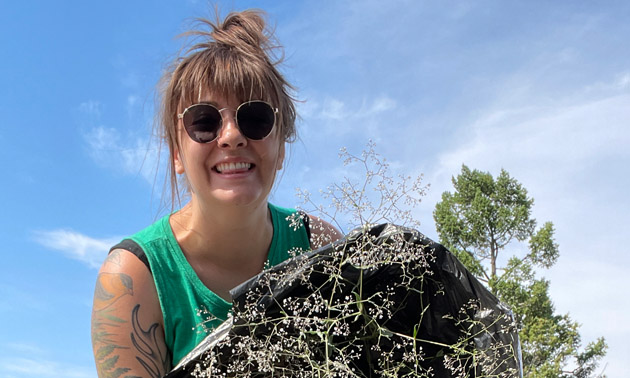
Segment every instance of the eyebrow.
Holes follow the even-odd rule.
[[[212,105],[218,108],[219,108],[219,104],[217,102],[213,101],[201,101],[195,104],[207,104]]]

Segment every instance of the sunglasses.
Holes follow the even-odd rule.
[[[221,112],[229,108],[219,109],[211,104],[205,103],[197,103],[188,107],[180,114],[178,114],[178,119],[182,119],[184,127],[187,133],[192,140],[199,143],[209,143],[213,141],[218,137],[223,121]],[[278,110],[266,102],[257,100],[245,102],[238,106],[235,113],[236,124],[242,134],[249,139],[254,140],[262,140],[270,134],[274,127]]]

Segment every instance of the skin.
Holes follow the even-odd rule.
[[[162,377],[170,370],[171,362],[164,340],[161,311],[152,277],[144,264],[135,256],[127,251],[119,249],[112,251],[101,267],[97,280],[94,298],[92,317],[92,340],[98,376],[102,378],[135,377]]]
[[[211,143],[202,144],[192,141],[182,128],[180,132],[180,149],[176,152],[174,161],[177,173],[186,174],[191,190],[191,202],[170,219],[177,240],[189,262],[205,285],[225,299],[229,299],[230,289],[261,271],[273,236],[273,228],[267,205],[267,198],[274,182],[276,171],[282,168],[284,157],[284,143],[279,139],[277,127],[266,139],[258,141],[250,140],[243,136],[237,126],[234,111],[241,103],[235,98],[226,99],[206,93],[200,101],[211,103],[221,109],[228,108],[222,112],[223,125],[216,140]],[[217,164],[225,162],[243,162],[253,164],[249,170],[222,174],[216,171]]]
[[[282,168],[285,151],[277,126],[264,140],[255,141],[245,138],[237,127],[233,111],[241,103],[235,99],[206,94],[200,101],[214,104],[219,108],[229,108],[222,112],[223,125],[216,140],[210,143],[200,144],[191,140],[180,125],[179,136],[180,142],[173,159],[177,173],[186,175],[191,191],[191,201],[170,217],[170,224],[176,238],[189,263],[206,286],[224,299],[231,300],[229,290],[257,274],[263,269],[273,234],[273,227],[267,204],[268,195],[273,185],[277,170]],[[146,266],[127,250],[114,250],[100,268],[95,291],[92,319],[92,340],[99,378],[138,377],[161,377],[171,370],[170,355],[164,341],[164,322],[153,279]],[[323,220],[311,217],[311,227],[314,238],[333,242],[342,236],[335,228]],[[225,162],[243,162],[251,164],[250,169],[219,173],[216,165]]]

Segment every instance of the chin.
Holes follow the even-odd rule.
[[[225,205],[229,205],[241,207],[257,205],[262,203],[266,204],[268,196],[263,196],[262,193],[239,193],[229,192],[227,193],[217,193],[215,198]]]

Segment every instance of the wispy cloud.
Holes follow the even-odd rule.
[[[103,106],[99,101],[93,100],[89,100],[84,102],[79,105],[79,111],[86,115],[98,118],[102,115],[102,110]]]
[[[311,143],[316,138],[326,139],[343,137],[353,133],[360,133],[363,141],[379,135],[375,124],[382,124],[382,118],[387,117],[387,112],[396,108],[397,102],[389,96],[382,95],[374,98],[343,100],[332,96],[314,97],[299,105],[298,112],[304,121],[300,130]]]
[[[137,108],[139,98],[135,95],[128,95],[127,98],[127,113],[129,118],[131,118],[136,112],[136,106]]]
[[[106,256],[110,247],[122,239],[118,237],[103,239],[96,239],[72,230],[66,229],[56,229],[58,230],[40,231],[34,232],[34,240],[45,247],[62,253],[67,257],[83,262],[92,268],[98,268]]]
[[[624,267],[630,262],[624,240],[630,212],[623,188],[628,182],[627,176],[620,174],[630,159],[630,94],[628,90],[628,76],[622,73],[609,81],[583,86],[582,90],[559,95],[557,99],[541,101],[533,93],[525,93],[516,101],[498,101],[457,130],[446,145],[447,149],[436,157],[434,166],[426,174],[433,188],[418,214],[424,224],[433,225],[431,213],[442,192],[446,190],[452,191],[451,177],[458,174],[462,163],[470,167],[497,174],[502,167],[524,185],[535,200],[534,215],[539,221],[553,221],[556,227],[556,239],[560,246],[561,257],[557,265],[541,274],[551,280],[552,297],[560,314],[570,312],[573,318],[583,325],[584,342],[592,341],[595,337],[605,336],[612,350],[605,360],[613,365],[624,366],[616,350],[624,345],[629,335],[628,327],[608,327],[619,322],[630,310],[626,295],[605,288],[623,287]],[[598,277],[596,283],[583,277]]]
[[[458,144],[440,156],[436,169],[430,175],[430,181],[437,190],[431,194],[431,202],[435,203],[439,194],[450,187],[450,177],[459,173],[461,164],[497,174],[503,167],[525,185],[538,203],[543,204],[535,209],[535,213],[549,219],[566,216],[567,223],[572,225],[576,214],[571,215],[568,209],[590,209],[599,214],[604,208],[589,201],[596,193],[585,193],[584,182],[599,182],[597,189],[615,188],[623,178],[619,177],[613,162],[630,157],[630,131],[626,121],[630,119],[630,97],[624,95],[557,109],[534,107],[530,109],[501,115],[491,114],[478,122],[468,133],[464,132]],[[585,203],[568,203],[578,198],[584,198]],[[568,197],[562,193],[572,193]],[[606,217],[616,217],[613,213]]]
[[[287,162],[281,184],[281,188],[290,188],[282,193],[289,199],[294,197],[294,188],[298,187],[315,193],[332,183],[340,182],[344,177],[354,177],[356,169],[343,166],[342,161],[338,157],[340,147],[347,146],[352,152],[359,153],[369,139],[379,140],[382,133],[389,132],[382,128],[390,114],[398,105],[394,99],[385,95],[344,100],[331,96],[312,95],[305,103],[299,104],[298,112],[303,118],[298,128],[301,139],[309,142],[297,144]],[[288,201],[287,205],[293,205]]]
[[[0,359],[0,376],[7,378],[54,377],[95,378],[96,374],[95,370],[89,362],[84,365],[78,365],[74,363],[65,363],[53,358],[54,352],[43,348],[39,345],[26,342],[8,342],[0,344],[0,351],[2,355]]]
[[[158,147],[148,138],[130,137],[132,136],[123,137],[118,130],[101,126],[90,129],[84,136],[87,146],[89,155],[95,162],[104,167],[119,171],[125,174],[140,175],[148,182],[152,184],[154,180],[159,158]]]
[[[396,107],[396,101],[390,97],[386,96],[381,96],[371,99],[363,99],[359,102],[355,101],[343,101],[337,98],[329,96],[325,96],[322,101],[315,100],[309,101],[302,107],[300,107],[300,113],[305,117],[320,119],[324,119],[336,121],[341,120],[351,120],[364,118],[388,111]]]
[[[620,183],[627,182],[628,178],[619,175],[619,170],[630,157],[630,129],[627,124],[630,119],[630,94],[618,93],[608,97],[594,97],[569,105],[555,105],[524,104],[519,108],[497,108],[489,109],[470,122],[470,127],[462,126],[446,145],[446,149],[436,157],[425,173],[432,188],[418,213],[423,224],[432,225],[433,206],[440,200],[441,193],[447,190],[452,191],[451,177],[459,173],[462,164],[497,175],[502,167],[524,185],[536,202],[533,213],[540,221],[553,220],[558,228],[558,236],[570,238],[561,241],[561,245],[581,246],[570,243],[576,232],[597,232],[608,233],[601,227],[617,230],[620,224],[627,224],[627,214],[621,207],[624,203],[619,197],[620,205],[608,206],[619,194]],[[571,253],[589,253],[583,248],[576,248]],[[595,200],[599,195],[609,200],[603,203]],[[609,219],[608,226],[594,219]],[[406,157],[405,161],[412,161],[414,157]]]
[[[41,355],[44,351],[40,346],[32,344],[19,342],[10,342],[2,345],[2,347],[7,349],[13,351],[25,354],[26,353],[33,355]]]
[[[494,169],[504,166],[529,166],[533,163],[551,163],[555,168],[562,167],[568,169],[577,168],[576,164],[585,163],[593,158],[599,159],[612,155],[628,155],[627,146],[630,142],[630,134],[625,120],[630,119],[630,97],[624,95],[565,107],[555,108],[532,107],[527,109],[503,110],[489,114],[478,120],[466,134],[464,143],[442,155],[440,164],[446,169],[452,171],[464,162],[476,163]]]
[[[91,378],[96,378],[96,373],[91,369],[81,366],[61,363],[57,361],[36,359],[32,358],[18,357],[4,357],[0,359],[0,373],[3,377],[10,378],[45,377]]]
[[[625,72],[623,73],[618,75],[617,79],[615,82],[617,89],[624,90],[630,90],[630,72]]]

